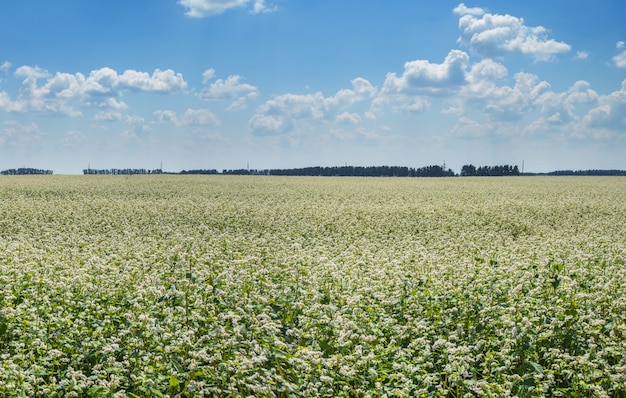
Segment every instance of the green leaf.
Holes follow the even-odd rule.
[[[551,282],[553,289],[557,289],[560,284],[560,279],[558,275],[555,275]]]
[[[0,338],[4,338],[5,334],[7,333],[8,327],[6,320],[7,319],[3,316],[0,316]]]
[[[540,364],[531,361],[530,363],[529,361],[530,366],[538,373],[543,374],[544,371],[542,366]]]
[[[184,369],[182,367],[176,360],[172,359],[171,362],[172,367],[179,373],[184,373]]]

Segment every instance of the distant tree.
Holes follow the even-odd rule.
[[[11,169],[5,170],[0,172],[1,175],[49,175],[53,174],[53,170],[48,170],[32,168],[20,168],[16,169]]]
[[[183,170],[178,174],[193,174],[197,175],[200,174],[205,175],[209,175],[218,174],[218,171],[215,169],[197,169],[195,170]]]
[[[471,164],[467,165],[464,165],[461,170],[461,176],[473,176],[477,175],[477,171],[475,166]]]
[[[488,166],[481,166],[477,168],[471,164],[463,166],[461,172],[461,176],[515,176],[520,175],[519,171],[518,166],[502,165]]]

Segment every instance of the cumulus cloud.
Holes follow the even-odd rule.
[[[347,111],[352,105],[374,97],[376,89],[370,82],[362,78],[356,78],[351,81],[352,88],[339,90],[335,95],[326,97],[320,92],[312,94],[283,94],[267,101],[257,109],[256,113],[251,119],[249,124],[254,133],[262,135],[275,134],[284,134],[294,128],[297,120],[336,120],[357,122],[355,116]],[[339,118],[344,112],[348,112]]]
[[[27,79],[35,79],[46,78],[50,76],[49,72],[37,66],[33,67],[31,66],[20,66],[15,72],[16,77],[23,77]]]
[[[266,13],[272,12],[277,10],[276,6],[267,6],[264,0],[255,0],[252,9],[249,11],[253,14]]]
[[[253,100],[257,97],[258,93],[257,87],[242,82],[242,77],[238,75],[231,75],[226,80],[218,79],[207,88],[201,91],[200,97],[204,99],[218,101],[232,101],[228,109],[240,109],[245,108],[247,100]],[[214,74],[214,72],[211,68],[203,73],[204,81],[210,80]]]
[[[7,73],[11,66],[11,63],[7,61],[6,61],[0,65],[0,71]]]
[[[485,13],[484,9],[477,7],[470,8],[465,5],[464,3],[460,3],[458,6],[453,9],[453,13],[460,15],[468,15],[481,16],[485,14]]]
[[[544,81],[539,81],[537,76],[526,73],[518,73],[514,75],[514,85],[502,84],[502,80],[507,77],[508,71],[504,66],[490,59],[486,59],[473,65],[467,75],[468,84],[461,88],[455,96],[448,98],[448,102],[454,105],[447,109],[445,113],[464,116],[473,115],[481,115],[493,122],[506,122],[517,121],[539,107],[537,102],[541,95],[549,91],[550,85]]]
[[[255,14],[271,12],[276,10],[276,6],[268,6],[264,0],[179,0],[178,4],[182,5],[185,9],[185,14],[190,17],[200,18],[218,15],[223,13],[230,9],[243,8],[249,7],[249,12]]]
[[[621,132],[626,131],[626,79],[621,84],[621,89],[607,95],[599,96],[598,101],[599,105],[591,110],[584,116],[583,121],[584,125],[591,128],[596,128]]]
[[[538,82],[538,77],[532,74],[520,72],[515,75],[515,83],[514,87],[506,86],[499,87],[491,93],[487,100],[485,112],[491,120],[508,121],[513,121],[521,119],[523,115],[527,114],[535,109],[537,98],[543,93],[548,90],[550,86],[547,82],[543,81]]]
[[[623,51],[613,57],[613,60],[616,66],[620,68],[626,68],[626,51]],[[617,48],[619,49],[623,49],[624,47],[624,42],[618,42]]]
[[[163,71],[157,68],[151,75],[146,72],[142,72],[131,70],[126,70],[123,74],[118,77],[117,86],[123,89],[125,88],[136,91],[159,93],[167,93],[185,90],[187,85],[181,74],[177,73],[170,69]]]
[[[404,72],[399,77],[394,73],[387,74],[382,91],[384,95],[402,94],[407,95],[424,94],[433,95],[446,93],[466,83],[466,70],[469,64],[469,57],[467,53],[459,50],[452,50],[441,64],[432,63],[426,60],[415,60],[404,63]]]
[[[18,111],[17,106],[15,103],[5,91],[0,91],[0,110],[7,112],[9,112]]]
[[[575,54],[574,59],[580,60],[584,60],[588,58],[589,57],[589,53],[585,51],[577,51],[576,56]]]
[[[215,70],[211,68],[204,71],[202,75],[203,79],[202,81],[204,85],[205,84],[212,80],[215,75]]]
[[[615,116],[620,113],[619,100],[606,98],[601,102],[602,97],[585,81],[578,81],[564,92],[554,92],[546,81],[541,81],[537,76],[526,73],[518,73],[514,75],[514,85],[501,84],[506,78],[506,69],[492,60],[483,60],[478,64],[474,64],[468,76],[469,83],[451,101],[456,105],[445,113],[458,115],[457,125],[450,131],[456,135],[462,135],[470,137],[483,137],[491,135],[544,134],[549,132],[564,135],[574,134],[586,123],[587,127],[596,127],[612,118],[606,118],[607,113]],[[584,109],[595,108],[599,110],[587,114],[585,123],[582,123]],[[615,92],[613,98],[620,98]]]
[[[344,112],[336,116],[336,121],[342,123],[355,124],[360,123],[361,119],[360,115],[356,113]]]
[[[146,121],[145,120],[143,117],[135,115],[136,116],[126,115],[125,118],[125,123],[128,124],[142,124]]]
[[[258,135],[278,135],[287,133],[293,129],[293,120],[286,116],[280,115],[263,114],[261,113],[253,116],[250,121],[249,124],[254,133]]]
[[[210,111],[206,109],[187,109],[183,115],[177,115],[175,111],[165,110],[158,110],[154,112],[154,116],[157,121],[161,123],[171,123],[180,126],[202,126],[215,125],[219,124],[218,118]]]
[[[99,113],[95,115],[94,119],[97,121],[102,122],[112,122],[117,121],[122,119],[122,114],[119,112],[99,112]]]
[[[210,111],[206,109],[187,109],[180,119],[180,123],[184,125],[189,125],[202,126],[219,124],[217,117]]]
[[[548,61],[558,54],[569,52],[572,48],[568,44],[548,38],[548,30],[541,26],[532,27],[526,26],[523,19],[512,16],[486,13],[482,14],[477,13],[475,9],[469,9],[462,4],[453,9],[455,13],[462,15],[459,21],[459,28],[461,32],[458,42],[468,46],[471,51],[484,57],[500,57],[510,54],[521,54],[533,57],[535,61]]]
[[[409,61],[404,64],[404,71],[399,76],[395,73],[388,73],[382,88],[372,103],[372,111],[377,112],[388,106],[395,111],[414,113],[419,113],[428,109],[430,105],[429,99],[450,97],[468,83],[467,78],[469,63],[469,55],[461,50],[451,50],[442,63],[433,63],[427,60],[417,60]]]
[[[110,68],[106,67],[92,71],[86,76],[80,72],[74,74],[58,72],[53,75],[46,70],[36,66],[20,66],[15,72],[15,76],[24,79],[17,99],[13,100],[5,93],[0,93],[0,108],[7,111],[22,112],[30,111],[59,113],[76,116],[81,114],[80,108],[87,107],[93,107],[104,108],[118,111],[127,108],[126,104],[118,99],[127,90],[140,92],[165,94],[182,91],[186,88],[187,84],[180,73],[176,73],[169,69],[163,71],[157,68],[152,74],[133,70],[127,70],[121,74]]]
[[[175,112],[174,111],[166,110],[157,110],[153,113],[157,121],[163,123],[177,123],[177,117]]]
[[[620,68],[626,68],[626,51],[621,51],[619,54],[613,57],[613,60],[616,66]],[[616,44],[616,49],[620,50],[624,50],[626,46],[625,42],[623,41],[618,41]]]
[[[580,120],[576,112],[576,108],[581,105],[588,105],[596,103],[599,97],[597,93],[591,89],[589,83],[585,81],[578,81],[571,87],[567,91],[559,93],[551,91],[547,91],[541,94],[537,99],[537,104],[541,106],[541,111],[543,115],[543,119],[550,124],[563,124]]]

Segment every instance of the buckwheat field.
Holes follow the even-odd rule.
[[[540,177],[428,179],[408,178],[340,178],[237,176],[160,176],[21,176],[0,178],[0,396],[13,397],[197,397],[206,396],[237,397],[499,397],[503,396],[626,397],[626,179],[618,177]]]

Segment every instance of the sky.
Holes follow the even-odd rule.
[[[84,168],[141,168],[174,171],[197,169],[261,169],[343,165],[366,166],[386,165],[416,167],[443,165],[459,172],[463,165],[516,165],[528,172],[574,169],[626,169],[626,2],[619,0],[446,1],[380,0],[164,0],[142,1],[112,0],[6,0],[0,6],[0,170],[23,167],[50,169],[56,174],[80,174]]]

